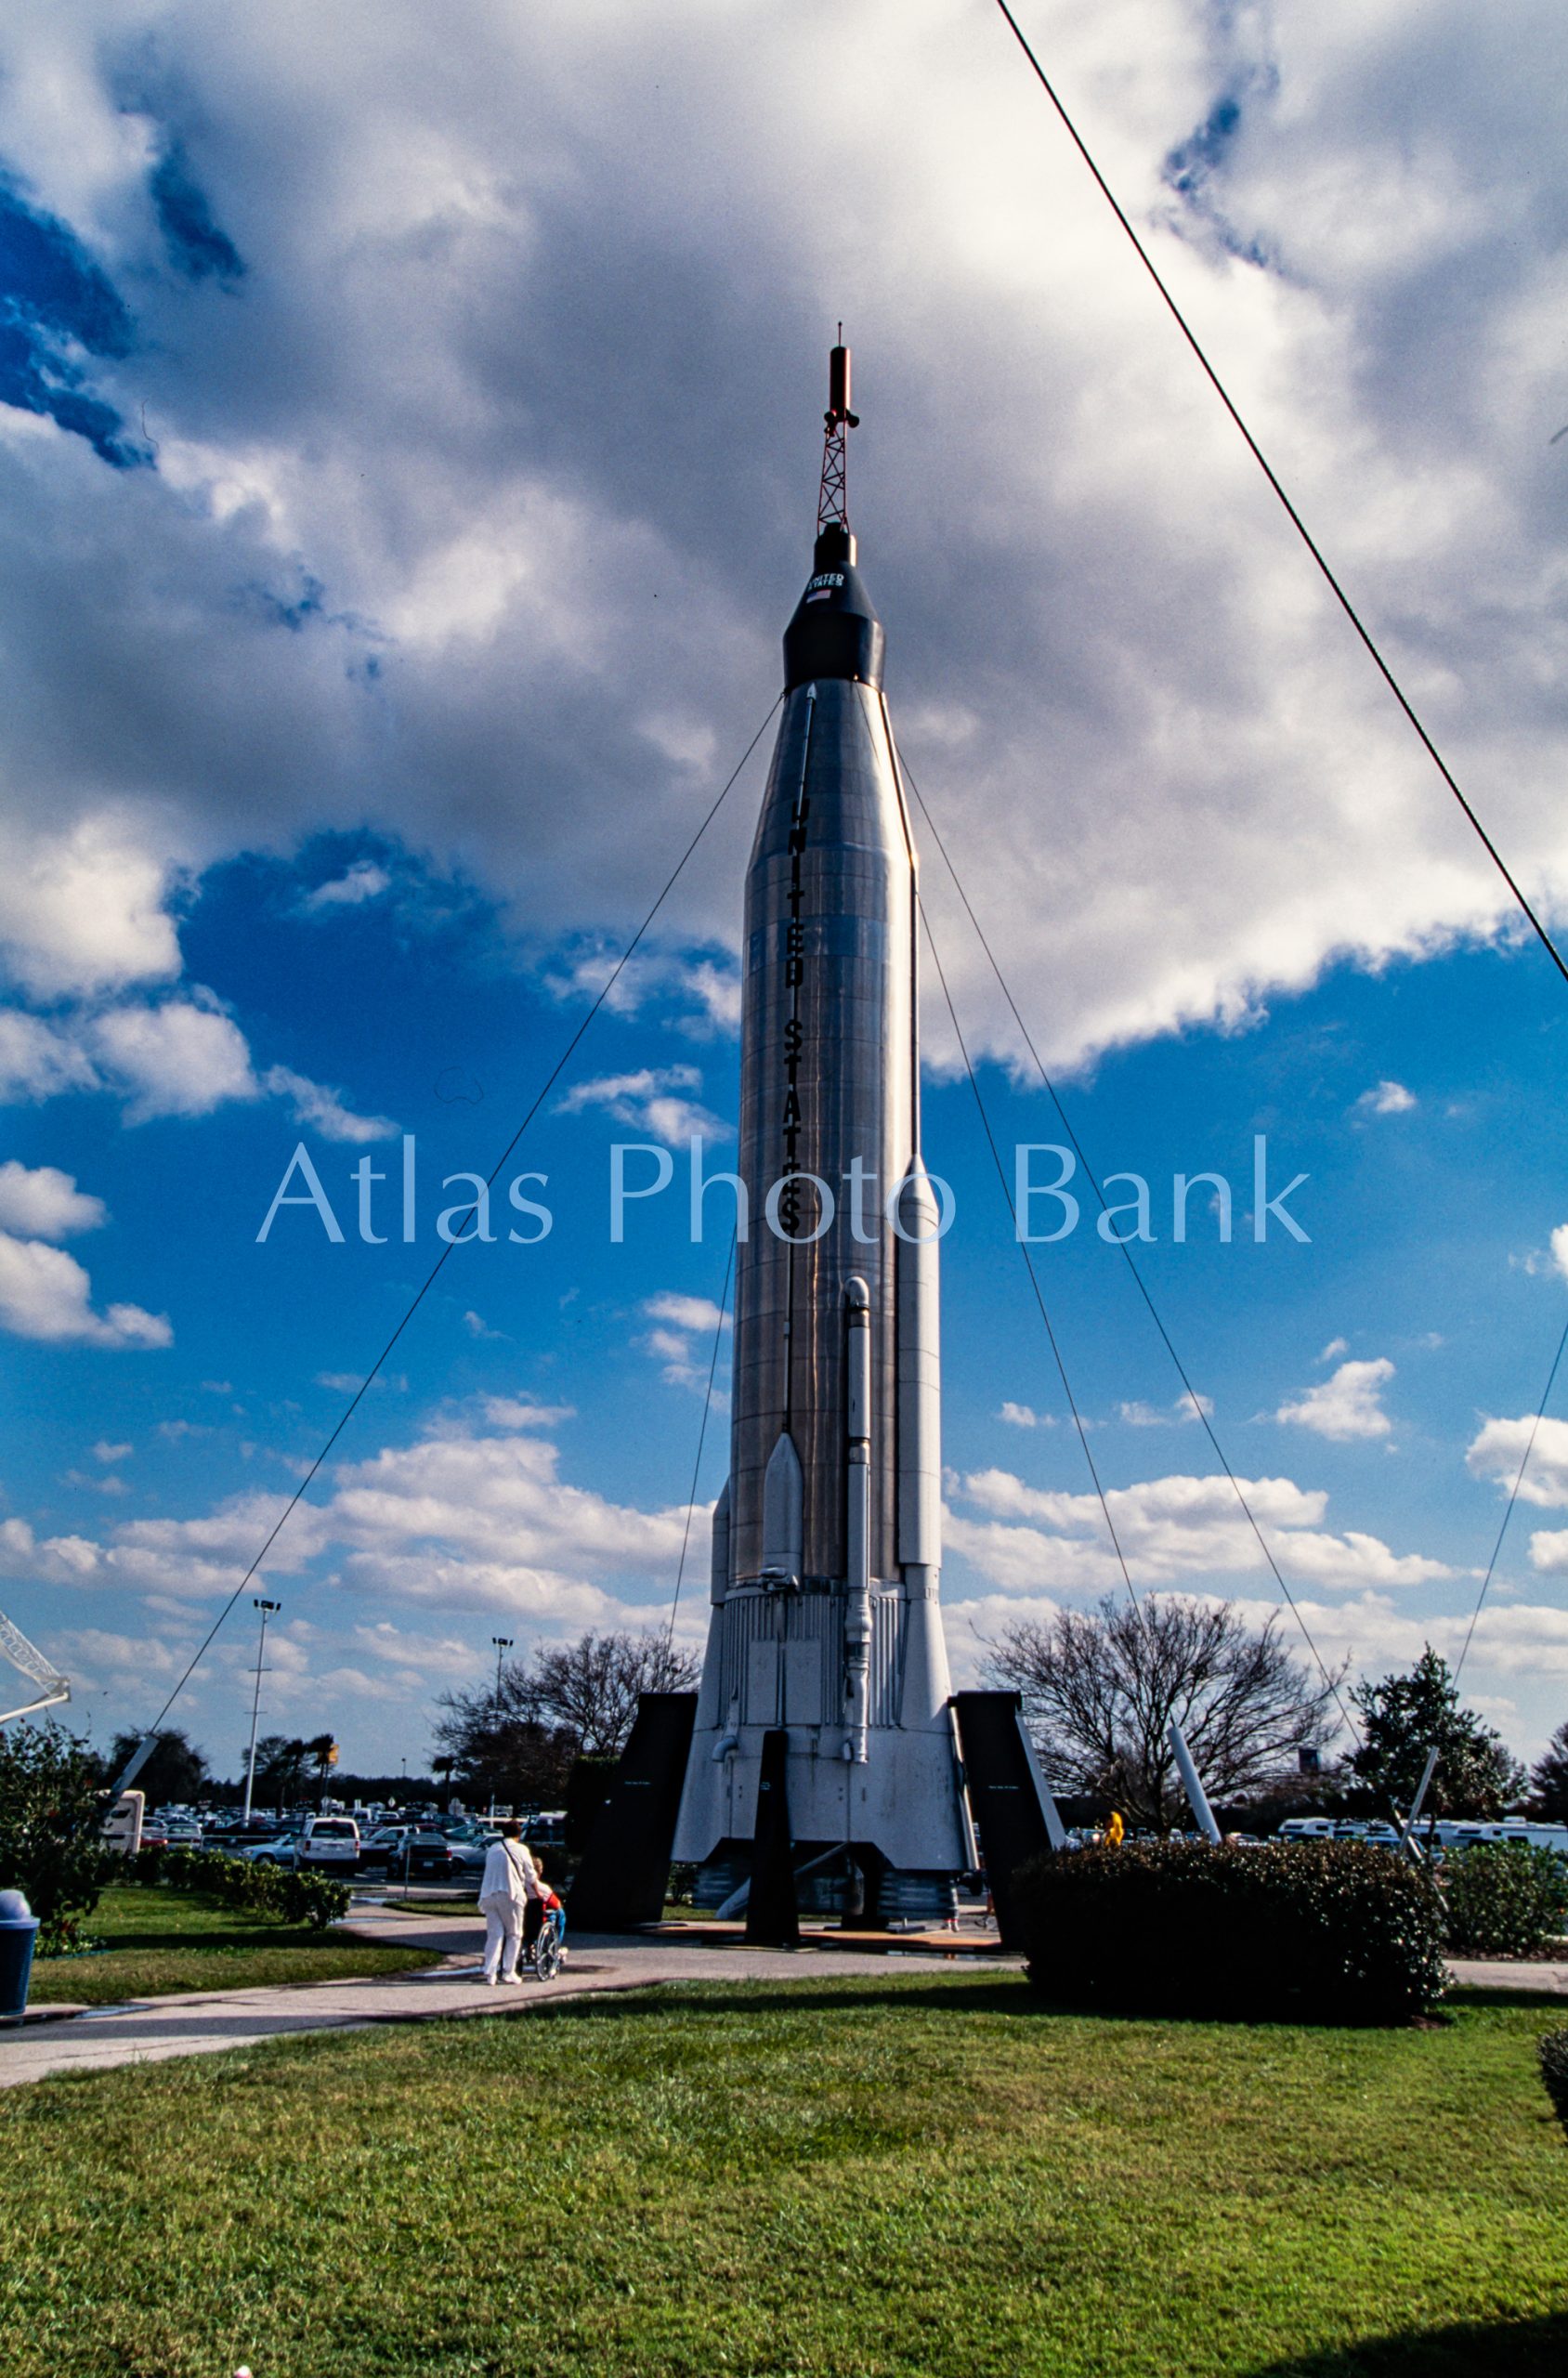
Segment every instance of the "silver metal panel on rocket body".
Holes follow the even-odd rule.
[[[871,1575],[889,1580],[898,1573],[896,1430],[896,1248],[883,1203],[908,1169],[917,1131],[912,1000],[914,862],[882,703],[875,690],[854,680],[828,679],[789,695],[751,857],[746,897],[739,1169],[750,1197],[751,1231],[738,1251],[729,1551],[731,1579],[755,1578],[764,1564],[764,1480],[781,1431],[789,1430],[803,1468],[802,1576],[844,1578],[844,1284],[856,1274],[869,1283],[872,1318],[872,1404],[883,1418],[873,1444],[870,1502]],[[809,1244],[788,1245],[764,1217],[769,1193],[795,1170],[825,1181],[837,1206],[830,1226]],[[791,1236],[806,1238],[824,1210],[816,1189],[802,1183]],[[858,1240],[849,1175],[857,1158],[865,1182]],[[791,1194],[784,1190],[777,1211],[790,1224]]]
[[[844,1843],[877,1853],[888,1907],[934,1914],[950,1877],[974,1860],[954,1745],[938,1591],[940,1490],[937,1206],[919,1158],[915,860],[881,691],[861,675],[795,673],[791,681],[747,880],[738,1171],[747,1190],[750,1232],[738,1245],[730,1480],[714,1516],[711,1627],[673,1856],[703,1868],[698,1889],[716,1903],[748,1870],[765,1732],[786,1729],[789,1824],[804,1858]],[[867,607],[840,657],[880,662],[881,633]],[[793,1173],[815,1174],[833,1194],[832,1222],[813,1238],[822,1211],[814,1187],[780,1188]],[[900,1236],[887,1217],[899,1185]],[[858,1202],[846,1177],[858,1168],[865,1188]],[[853,1307],[858,1369],[848,1359]],[[865,600],[851,570],[846,599]],[[824,581],[813,579],[796,623]]]

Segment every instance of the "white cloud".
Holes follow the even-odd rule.
[[[73,1177],[53,1167],[27,1168],[13,1158],[0,1164],[0,1229],[34,1238],[56,1240],[101,1227],[109,1217],[101,1199],[78,1191]]]
[[[1201,1417],[1212,1417],[1212,1400],[1199,1392],[1196,1398],[1184,1392],[1174,1398],[1169,1406],[1156,1406],[1142,1401],[1122,1402],[1117,1408],[1117,1417],[1125,1425],[1140,1428],[1160,1427],[1193,1423]]]
[[[298,903],[303,912],[318,914],[346,907],[358,907],[378,897],[389,888],[392,879],[385,869],[367,859],[353,863],[342,876],[317,886]]]
[[[328,1140],[354,1144],[393,1136],[399,1127],[387,1117],[358,1116],[339,1094],[279,1064],[257,1078],[244,1034],[211,993],[194,986],[189,992],[150,1005],[129,1001],[68,1015],[58,1025],[14,1011],[0,1011],[0,1100],[45,1100],[68,1091],[111,1089],[125,1102],[125,1120],[136,1125],[160,1117],[201,1117],[231,1101],[252,1102],[267,1093],[287,1101],[296,1121]]]
[[[1335,1360],[1348,1352],[1348,1340],[1342,1337],[1336,1337],[1326,1345],[1316,1359],[1320,1364]]]
[[[612,1119],[673,1145],[684,1144],[693,1137],[718,1138],[731,1135],[731,1128],[682,1093],[702,1087],[699,1070],[685,1065],[662,1068],[644,1068],[623,1075],[606,1077],[575,1085],[557,1104],[556,1112],[568,1116],[596,1108],[604,1110]]]
[[[1333,1441],[1341,1442],[1388,1436],[1392,1425],[1379,1400],[1387,1383],[1395,1374],[1395,1365],[1386,1358],[1342,1362],[1328,1379],[1306,1390],[1299,1401],[1282,1405],[1274,1416],[1278,1423],[1299,1425]]]
[[[36,831],[0,834],[0,953],[13,976],[28,993],[40,998],[117,989],[130,984],[172,978],[180,971],[175,926],[163,907],[169,881],[169,866],[142,845],[128,822],[100,816],[84,818],[62,832]]]
[[[229,1016],[200,994],[153,1006],[119,1006],[98,1016],[88,1029],[88,1041],[103,1071],[127,1097],[126,1120],[137,1124],[159,1117],[205,1115],[229,1100],[255,1100],[260,1093],[244,1037]]]
[[[398,1126],[387,1117],[360,1117],[345,1106],[338,1093],[317,1084],[281,1065],[272,1065],[262,1078],[266,1091],[289,1100],[296,1121],[330,1141],[358,1144],[396,1135]]]
[[[1418,1103],[1414,1093],[1397,1081],[1386,1079],[1361,1093],[1355,1102],[1355,1111],[1370,1117],[1383,1117],[1412,1112]]]
[[[132,1455],[134,1447],[130,1441],[115,1444],[101,1439],[92,1448],[94,1458],[106,1465],[112,1465]]]
[[[567,1417],[561,1409],[482,1398],[476,1406],[442,1415],[412,1444],[389,1448],[334,1471],[331,1496],[322,1505],[300,1504],[268,1557],[264,1574],[295,1577],[330,1555],[333,1582],[364,1596],[374,1615],[355,1637],[362,1648],[393,1661],[404,1656],[382,1614],[388,1603],[514,1615],[549,1631],[595,1625],[644,1624],[668,1600],[687,1522],[684,1504],[648,1511],[618,1504],[561,1478],[558,1448],[539,1431]],[[282,1507],[277,1495],[231,1496],[208,1514],[188,1519],[155,1517],[126,1521],[99,1541],[76,1535],[36,1542],[25,1522],[0,1536],[0,1554],[45,1579],[98,1590],[120,1585],[177,1604],[229,1591],[271,1530]]]
[[[1012,1591],[1039,1594],[1098,1592],[1119,1586],[1121,1576],[1096,1496],[1029,1486],[1012,1473],[993,1469],[964,1476],[957,1497],[987,1515],[982,1522],[950,1511],[944,1527],[947,1543],[985,1577]],[[1262,1565],[1257,1542],[1228,1478],[1173,1475],[1108,1491],[1105,1501],[1135,1584],[1153,1585],[1259,1570]],[[1327,1495],[1278,1478],[1239,1481],[1248,1504],[1287,1577],[1296,1574],[1319,1587],[1343,1590],[1428,1583],[1453,1574],[1446,1564],[1418,1555],[1399,1555],[1371,1535],[1352,1530],[1338,1535],[1323,1531]]]
[[[1545,1416],[1537,1423],[1532,1415],[1512,1419],[1488,1418],[1466,1451],[1466,1465],[1473,1476],[1491,1479],[1511,1492],[1534,1431],[1534,1445],[1518,1493],[1521,1501],[1542,1508],[1568,1507],[1568,1421]]]
[[[40,1018],[9,1009],[0,1011],[0,1103],[44,1101],[69,1091],[96,1089],[98,1079],[85,1052],[67,1033]]]
[[[1054,1416],[1038,1414],[1032,1407],[1012,1400],[1004,1400],[995,1418],[1009,1425],[1024,1429],[1031,1429],[1055,1426]]]
[[[355,14],[247,12],[199,37],[172,19],[162,106],[198,124],[201,176],[252,268],[207,336],[214,294],[170,271],[145,182],[163,128],[126,105],[123,9],[85,0],[11,44],[0,142],[21,185],[95,245],[138,313],[133,412],[146,399],[158,468],[112,474],[75,438],[11,410],[1,568],[14,593],[1,752],[20,825],[0,912],[20,980],[103,992],[173,977],[172,891],[228,852],[367,823],[425,852],[457,849],[524,936],[608,931],[635,914],[774,688],[777,628],[808,548],[823,285],[862,322],[864,555],[898,653],[912,760],[1056,1063],[1198,1019],[1235,1020],[1339,955],[1360,963],[1508,925],[1508,899],[1327,598],[1064,145],[1050,143],[1022,61],[945,0],[864,0],[824,73],[815,13],[682,0],[555,14],[543,37],[494,0],[476,0],[455,52],[416,0],[385,0],[369,49]],[[1508,857],[1537,894],[1568,873],[1560,721],[1538,626],[1555,598],[1560,289],[1552,228],[1568,179],[1558,114],[1560,26],[1533,11],[1531,76],[1483,10],[1204,12],[1184,0],[1055,13],[1052,56],[1126,203],[1401,668]],[[734,948],[733,870],[718,864],[679,887],[666,914],[673,939]],[[950,507],[954,428],[940,390],[955,346],[987,401],[964,438],[964,503]],[[960,954],[953,986],[983,1048],[1008,1048],[1012,1027],[977,958]],[[702,351],[660,339],[673,294]],[[1235,125],[1193,143],[1224,97]]]
[[[673,1291],[662,1291],[645,1300],[641,1308],[644,1315],[659,1324],[634,1341],[661,1364],[661,1377],[666,1383],[706,1393],[713,1363],[713,1338],[721,1324],[729,1328],[731,1318],[708,1298]],[[714,1401],[725,1400],[715,1375]]]
[[[1560,1274],[1568,1280],[1568,1223],[1557,1227],[1551,1234],[1549,1243],[1551,1258]]]
[[[642,1311],[650,1319],[667,1324],[679,1330],[712,1334],[722,1325],[730,1326],[730,1316],[709,1298],[665,1290],[644,1301]]]
[[[160,1348],[172,1344],[173,1331],[167,1319],[124,1302],[111,1303],[101,1315],[92,1308],[90,1275],[68,1252],[35,1239],[22,1239],[0,1231],[0,1326],[15,1336],[46,1343],[91,1345],[108,1348]]]

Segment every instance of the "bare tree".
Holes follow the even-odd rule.
[[[443,1695],[434,1732],[454,1772],[471,1788],[492,1791],[517,1803],[558,1801],[576,1756],[616,1756],[625,1746],[642,1692],[689,1690],[698,1680],[700,1664],[692,1654],[672,1647],[662,1631],[597,1633],[591,1629],[571,1643],[536,1646],[527,1658],[503,1664],[499,1685]]]
[[[539,1716],[571,1731],[583,1755],[618,1755],[628,1740],[641,1692],[688,1690],[698,1682],[701,1664],[692,1653],[675,1648],[661,1631],[596,1634],[591,1629],[571,1643],[539,1647],[532,1657],[531,1682]]]
[[[1230,1605],[1161,1595],[1133,1606],[1108,1595],[1091,1614],[1062,1610],[1047,1622],[1019,1621],[990,1645],[985,1666],[989,1682],[1019,1691],[1048,1778],[1058,1788],[1108,1797],[1135,1824],[1165,1833],[1183,1822],[1185,1802],[1169,1738],[1171,1718],[1177,1718],[1210,1797],[1232,1798],[1278,1786],[1299,1768],[1302,1750],[1321,1751],[1338,1731],[1331,1689],[1300,1666],[1278,1638],[1277,1618],[1253,1628]]]

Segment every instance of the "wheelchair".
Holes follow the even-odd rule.
[[[540,1980],[548,1981],[555,1978],[560,1969],[565,1952],[565,1920],[564,1910],[546,1910],[539,1933],[532,1943],[524,1951],[520,1963]]]

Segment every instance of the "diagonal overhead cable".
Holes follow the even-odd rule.
[[[455,1246],[466,1243],[459,1231],[450,1237],[257,1551],[191,1658],[117,1781],[116,1791],[127,1789],[150,1752],[161,1726],[227,1619],[302,1500],[359,1405],[444,1268]],[[487,1175],[486,1187],[492,1185],[559,1078],[644,938],[745,766],[784,697],[780,692],[751,738],[736,766],[702,818],[651,905]]]
[[[1560,973],[1568,982],[1568,964],[1493,842],[1326,556],[1235,405],[1133,225],[1115,195],[1005,0],[996,2],[1052,106],[1202,370],[1392,696]]]
[[[1014,1198],[955,1007],[924,902],[919,901],[921,919],[949,1018],[1003,1196],[1013,1225],[1013,1236],[1025,1262],[1035,1299],[1108,1535],[1130,1601],[1135,1610],[1142,1609],[1102,1481],[1089,1441],[1086,1425],[1070,1382],[1061,1347],[1048,1310],[1028,1242],[1019,1234]]]
[[[1568,1348],[1568,1322],[1559,1339],[1543,1394],[1531,1425],[1525,1445],[1453,1675],[1456,1685],[1463,1669],[1501,1551],[1503,1544],[1563,1356]]]
[[[1324,1684],[1332,1696],[1348,1731],[1359,1744],[1361,1735],[1339,1693],[1339,1679],[1329,1669],[1317,1646],[1304,1614],[1283,1573],[1241,1483],[1217,1435],[1206,1400],[1197,1392],[1126,1241],[1117,1235],[1110,1242],[1119,1249],[1194,1411],[1206,1434],[1275,1584],[1291,1613]],[[952,882],[1057,1115],[1094,1194],[1103,1215],[1110,1212],[1099,1178],[1088,1158],[1019,1010],[990,944],[970,901],[951,856],[900,751],[896,755],[899,770],[942,856]],[[932,952],[974,1095],[984,1120],[985,1111],[977,1083],[957,1020],[934,941]],[[1095,1470],[1076,1406],[1072,1409],[1092,1475]],[[986,1127],[994,1160],[1001,1170],[1000,1158],[988,1122]],[[1046,1324],[1060,1369],[1061,1358],[1049,1320]],[[1044,1318],[1045,1309],[1037,1279],[1034,1287]],[[1012,1198],[1003,1174],[1003,1187],[1012,1207]],[[1109,1511],[1102,1496],[1107,1524],[1111,1526]],[[926,918],[927,938],[931,941],[931,926]],[[1032,1261],[1029,1266],[1032,1281],[1035,1275]]]
[[[682,1545],[668,1623],[667,1642],[673,1644],[674,1626],[683,1583],[706,1434],[712,1407],[718,1360],[721,1350],[738,1232],[738,1228],[731,1235],[722,1291],[714,1328],[712,1348],[699,1432]]]

